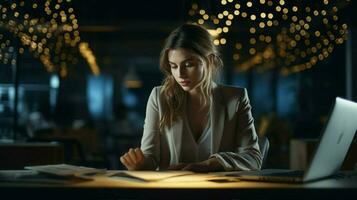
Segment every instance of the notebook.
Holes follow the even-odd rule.
[[[335,102],[327,122],[320,137],[318,145],[306,171],[299,171],[276,169],[269,169],[258,171],[244,171],[227,174],[229,176],[233,176],[238,177],[243,180],[265,181],[272,182],[294,182],[299,183],[313,181],[333,176],[338,172],[344,160],[355,135],[357,128],[357,103],[338,97],[336,97]]]

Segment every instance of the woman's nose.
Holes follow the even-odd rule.
[[[184,77],[186,75],[186,71],[184,67],[179,67],[179,75],[180,77]]]

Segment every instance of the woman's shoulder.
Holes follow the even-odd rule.
[[[247,96],[247,92],[246,88],[238,86],[228,85],[223,84],[219,84],[217,88],[219,92],[226,100],[233,99],[239,99],[245,96]]]
[[[153,87],[149,97],[149,102],[150,100],[153,101],[153,100],[157,101],[159,100],[160,92],[162,88],[162,85],[158,85],[160,86],[155,86]]]
[[[154,86],[152,89],[151,93],[154,93],[159,94],[161,90],[162,86],[163,85],[158,85],[160,86]]]
[[[219,90],[220,90],[225,93],[240,94],[244,93],[246,92],[246,88],[238,86],[228,85],[223,84],[219,84],[218,86]]]
[[[160,93],[162,86],[154,86],[152,89],[147,101],[147,106],[153,106],[151,107],[157,108],[157,107],[160,103]]]

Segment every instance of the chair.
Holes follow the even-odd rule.
[[[17,170],[24,169],[25,166],[34,165],[44,165],[57,164],[64,163],[64,148],[62,144],[51,142],[16,142],[14,143],[0,143],[0,170]]]
[[[259,146],[261,152],[262,158],[262,167],[260,168],[264,168],[266,159],[268,154],[269,148],[269,141],[267,137],[265,136],[260,136],[258,140]]]
[[[47,137],[49,138],[30,138],[26,141],[31,142],[55,142],[62,145],[64,149],[64,162],[68,164],[81,165],[86,165],[87,163],[86,157],[81,143],[76,139],[68,138],[63,138],[51,137],[53,138]]]

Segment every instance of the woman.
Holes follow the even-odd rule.
[[[184,24],[172,32],[167,39],[160,58],[160,68],[166,76],[162,86],[153,89],[148,100],[143,135],[141,143],[141,148],[131,149],[120,158],[121,162],[130,170],[153,170],[158,169],[187,170],[199,172],[242,170],[252,170],[260,169],[262,160],[247,92],[244,88],[240,88],[229,86],[217,85],[213,80],[218,71],[223,65],[210,35],[206,29],[197,25]]]

